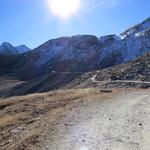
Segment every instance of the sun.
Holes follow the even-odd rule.
[[[81,3],[80,1],[82,0],[48,0],[48,4],[52,13],[57,16],[61,19],[68,19],[73,16],[77,13],[80,7]]]

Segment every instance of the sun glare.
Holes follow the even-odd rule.
[[[71,17],[77,13],[80,7],[80,0],[48,0],[48,2],[51,12],[55,15],[62,19],[67,19]]]
[[[78,150],[90,150],[88,148],[84,147],[83,147]]]

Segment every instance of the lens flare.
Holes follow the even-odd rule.
[[[71,17],[77,13],[80,7],[80,0],[48,0],[48,4],[50,9],[52,13],[62,19],[67,19]]]

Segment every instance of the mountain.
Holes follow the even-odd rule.
[[[14,47],[14,46],[7,42],[5,42],[1,44],[0,47],[0,55],[15,55],[22,54],[31,50],[31,49],[26,46],[27,45],[22,45]]]
[[[77,35],[79,36],[67,37],[63,37],[56,39],[51,40],[43,44],[37,48],[27,54],[24,60],[24,64],[22,68],[21,69],[20,76],[24,79],[31,79],[43,74],[48,73],[54,71],[59,72],[72,71],[76,72],[85,71],[91,70],[96,66],[94,61],[96,58],[100,47],[98,39],[96,36],[88,35]]]
[[[4,44],[3,42],[1,46],[0,44],[0,54],[3,55],[18,55],[19,54],[18,50],[9,43],[8,42],[4,42]]]
[[[42,92],[62,88],[81,87],[98,86],[100,81],[109,81],[108,85],[119,87],[127,87],[136,86],[145,87],[150,86],[149,84],[141,84],[141,82],[150,82],[150,30],[148,25],[144,25],[144,23],[148,24],[148,19],[140,24],[138,24],[139,28],[141,27],[142,31],[137,29],[133,34],[129,35],[127,31],[119,36],[113,35],[109,35],[98,38],[92,35],[80,35],[69,37],[63,37],[56,39],[50,40],[31,51],[22,55],[15,65],[14,64],[13,70],[18,70],[14,73],[22,80],[26,80],[27,81],[15,87],[10,91],[8,95],[22,95],[30,93],[38,92]],[[92,82],[93,77],[94,75],[97,82]],[[132,27],[132,30],[134,30],[138,27],[136,26]],[[124,82],[128,81],[132,82],[129,84]],[[127,34],[127,36],[122,37],[123,35]],[[124,83],[120,83],[123,79]],[[135,83],[131,81],[139,81]],[[143,26],[147,28],[142,29]],[[121,80],[120,82],[117,80]]]
[[[99,72],[96,78],[97,81],[109,81],[120,80],[124,80],[139,81],[150,82],[150,52],[144,55],[139,57],[132,61],[128,63],[113,67],[109,68],[107,68]]]
[[[1,46],[0,44],[0,75],[7,74],[16,75],[17,71],[19,70],[18,65],[20,64],[24,57],[24,54],[20,54],[20,52],[17,48],[13,46],[9,43],[8,42],[4,42],[4,44],[3,42]]]
[[[122,33],[119,36],[115,35],[109,35],[105,36],[97,37],[93,35],[79,35],[68,37],[62,37],[55,39],[50,40],[44,43],[38,47],[32,50],[22,54],[22,59],[14,66],[17,66],[17,76],[22,80],[31,80],[38,77],[54,72],[74,72],[83,73],[96,70],[99,70],[116,65],[122,64],[132,60],[142,55],[150,50],[150,20],[149,18],[137,25],[136,25]],[[2,47],[3,51],[1,49],[1,52],[5,51],[10,54],[18,54],[19,52],[9,44],[4,43],[1,47]],[[21,46],[20,50],[21,48],[24,52],[26,46]]]
[[[14,47],[17,49],[20,54],[30,51],[31,51],[31,49],[25,45],[22,45]]]
[[[38,92],[44,92],[52,90],[63,89],[93,87],[115,87],[137,87],[146,88],[150,87],[150,52],[142,56],[141,56],[130,62],[112,67],[107,68],[102,70],[98,70],[90,72],[56,72],[45,74],[44,75],[29,81],[23,83],[11,89],[7,94],[7,96],[22,95]],[[93,83],[93,76],[95,81]],[[148,84],[144,82],[149,82]]]
[[[109,43],[107,42],[104,43],[104,47],[101,50],[101,56],[102,61],[109,65],[106,66],[111,66],[110,64],[112,63],[111,60],[114,54],[118,53],[118,57],[119,63],[117,64],[127,62],[136,58],[137,57],[142,55],[150,50],[150,18],[149,18],[143,22],[142,23],[132,27],[133,28],[130,28],[124,32],[119,35],[121,36],[118,36],[118,40],[114,40],[112,41],[109,37]],[[101,40],[102,38],[102,42],[106,37],[103,37],[99,39]]]
[[[99,38],[95,36],[91,35],[80,35],[69,37],[62,37],[57,39],[53,39],[46,42],[33,50],[27,54],[22,63],[21,69],[19,75],[22,79],[27,80],[32,79],[41,75],[55,71],[56,72],[85,72],[95,70],[102,69],[130,61],[137,57],[142,55],[150,50],[150,18],[141,23],[127,30],[118,36],[112,35],[103,36]]]
[[[129,88],[133,87],[140,88],[150,88],[150,52],[147,53],[127,63],[107,68],[102,70],[98,70],[81,74],[71,81],[64,86],[62,87],[66,89],[75,88],[95,87],[104,88]]]
[[[150,17],[144,21],[143,22],[132,27],[128,29],[120,35],[123,37],[134,36],[136,36],[134,37],[139,36],[145,33],[145,31],[149,30],[150,26]]]
[[[19,71],[18,65],[22,60],[23,59],[23,55],[18,55],[20,54],[14,55],[10,55],[10,52],[9,55],[0,54],[0,75],[4,75],[5,74],[13,76],[11,75],[15,76],[13,75],[17,76],[17,75],[18,69]]]

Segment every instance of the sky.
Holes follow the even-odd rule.
[[[98,37],[105,35],[114,34],[119,34],[128,28],[150,17],[150,0],[80,0],[80,7],[75,14],[70,17],[66,19],[61,19],[53,13],[49,4],[49,0],[0,0],[0,44],[4,42],[9,42],[15,46],[19,45],[24,44],[30,47],[30,48],[34,48],[47,41],[51,39],[56,38],[63,36],[81,35],[84,34],[96,35]]]

